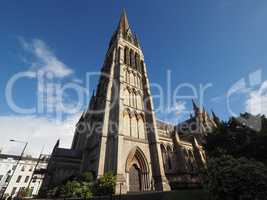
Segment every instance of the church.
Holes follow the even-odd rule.
[[[203,147],[205,135],[215,127],[217,118],[215,114],[211,117],[205,110],[193,101],[194,114],[187,120],[175,126],[159,120],[155,116],[147,71],[143,53],[137,37],[131,29],[125,11],[123,11],[117,28],[111,38],[102,68],[96,92],[92,96],[87,109],[82,115],[77,123],[71,149],[60,148],[58,140],[53,150],[43,185],[43,188],[57,185],[72,176],[90,170],[96,179],[111,171],[117,176],[115,193],[120,193],[154,191],[168,191],[173,189],[189,187],[199,187],[201,183],[198,171],[205,166],[206,155]]]

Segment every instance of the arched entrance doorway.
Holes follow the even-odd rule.
[[[129,153],[129,155],[126,162],[126,174],[128,175],[128,179],[127,184],[128,182],[128,190],[129,192],[133,192],[148,191],[150,187],[149,174],[149,168],[148,163],[143,152],[142,152],[140,148],[136,147]]]
[[[137,192],[141,191],[141,175],[140,170],[137,165],[133,164],[129,171],[129,191],[133,192]]]

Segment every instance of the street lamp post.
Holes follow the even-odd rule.
[[[12,142],[23,143],[24,145],[24,147],[18,160],[16,164],[15,168],[12,173],[9,179],[5,189],[4,190],[2,194],[0,199],[3,199],[5,193],[9,185],[11,180],[12,180],[13,175],[14,175],[17,168],[19,164],[19,163],[22,159],[25,151],[28,144],[28,142],[21,141],[12,139],[9,141]]]

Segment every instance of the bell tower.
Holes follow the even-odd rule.
[[[105,58],[96,92],[92,97],[88,110],[83,115],[83,121],[86,125],[86,137],[83,148],[83,156],[82,171],[92,171],[96,177],[99,177],[112,170],[117,176],[116,193],[122,192],[122,193],[153,190],[164,191],[171,190],[164,173],[164,169],[156,125],[156,121],[148,78],[143,53],[136,35],[132,31],[129,24],[125,10],[124,10],[121,15],[117,29],[113,34]]]

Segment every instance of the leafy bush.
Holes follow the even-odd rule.
[[[17,195],[17,199],[20,199],[31,196],[32,190],[29,188],[21,188],[18,193]]]
[[[205,185],[211,195],[213,200],[238,200],[242,199],[267,200],[267,167],[263,164],[259,162],[254,161],[243,158],[236,159],[231,156],[224,156],[219,157],[210,159],[208,162],[208,167],[206,171],[205,170],[204,181]]]
[[[53,198],[89,198],[93,196],[93,195],[96,196],[109,195],[114,193],[116,182],[116,176],[112,173],[111,172],[106,174],[95,182],[93,182],[93,174],[90,172],[86,172],[82,174],[65,181],[64,184],[54,187],[50,189],[46,192],[46,197]]]
[[[89,182],[87,183],[92,182],[93,182],[94,178],[92,173],[90,172],[84,172],[82,175],[82,179],[81,180],[85,182]]]
[[[93,177],[92,173],[88,172],[86,172],[81,175],[79,175],[75,177],[70,178],[70,179],[65,181],[64,183],[58,186],[52,188],[47,191],[45,197],[56,198],[54,197],[67,198],[88,198],[92,197],[92,191],[91,193],[93,182]]]
[[[116,182],[116,176],[111,172],[109,172],[107,173],[99,179],[97,181],[93,188],[93,192],[95,196],[109,195],[114,194],[115,190]]]
[[[51,197],[70,198],[88,198],[92,197],[91,187],[90,183],[74,181],[69,181],[65,184],[57,187],[55,187],[48,191],[48,196]]]

